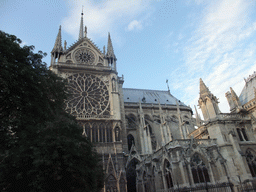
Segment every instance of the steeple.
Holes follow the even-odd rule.
[[[210,119],[215,119],[220,112],[218,105],[218,99],[210,92],[208,88],[204,83],[200,77],[200,90],[199,95],[200,93],[199,100],[199,105],[202,111],[203,117],[204,115],[204,120],[207,121],[212,120]]]
[[[114,55],[114,50],[112,45],[111,36],[110,38],[110,33],[108,33],[108,43],[106,57],[108,60],[108,64],[110,65],[114,64],[114,68],[116,71],[116,65],[115,67],[116,63],[116,59],[117,61],[115,54]]]
[[[83,7],[82,9],[81,18],[80,27],[79,36],[79,40],[83,38],[84,37],[83,26]]]
[[[58,60],[63,53],[62,41],[61,36],[61,25],[60,25],[58,34],[57,35],[54,46],[51,52],[51,64],[52,66],[57,58]]]

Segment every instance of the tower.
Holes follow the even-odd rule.
[[[200,77],[200,97],[198,102],[200,107],[205,121],[208,121],[213,119],[217,117],[217,116],[220,112],[218,105],[218,100],[209,90],[204,83]]]
[[[107,53],[101,51],[87,36],[87,28],[83,26],[83,11],[81,17],[80,27],[78,40],[68,48],[62,48],[61,37],[61,26],[60,28],[52,52],[52,56],[50,69],[62,77],[67,79],[70,96],[66,101],[66,111],[75,116],[77,120],[84,130],[83,134],[94,143],[95,148],[99,154],[102,154],[102,164],[106,172],[105,191],[120,191],[121,187],[123,190],[126,180],[122,177],[125,175],[123,165],[123,141],[126,141],[125,128],[121,116],[121,101],[119,93],[123,83],[123,79],[118,77],[116,69],[116,59],[110,35],[108,33],[108,40]]]

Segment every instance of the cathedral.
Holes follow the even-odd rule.
[[[201,79],[199,84],[200,90],[198,103],[203,115],[203,121],[195,108],[195,118],[191,108],[175,97],[169,91],[123,88],[124,77],[117,74],[117,58],[114,52],[110,34],[108,36],[107,49],[102,51],[87,37],[87,29],[83,24],[83,14],[82,14],[78,41],[67,48],[66,40],[62,46],[61,30],[60,26],[51,55],[51,62],[50,69],[61,77],[67,79],[70,96],[66,101],[66,111],[74,116],[83,128],[83,135],[93,142],[95,148],[100,155],[103,168],[105,172],[105,180],[102,192],[166,192],[172,189],[189,187],[194,188],[203,184],[231,183],[235,186],[244,181],[252,180],[256,175],[256,89],[256,73],[245,80],[245,86],[238,98],[232,87],[226,94],[230,109],[230,113],[221,113],[218,106],[218,100]]]

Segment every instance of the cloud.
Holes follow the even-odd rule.
[[[130,22],[127,28],[128,31],[137,30],[135,29],[140,30],[142,29],[142,26],[141,21],[133,20],[134,21]]]
[[[141,16],[146,10],[148,11],[152,0],[139,0],[133,1],[121,0],[115,1],[117,0],[100,1],[96,2],[86,1],[80,1],[69,1],[67,7],[70,7],[68,15],[62,22],[63,28],[66,32],[73,36],[74,40],[78,38],[79,27],[80,23],[80,14],[83,5],[84,7],[84,23],[87,27],[89,36],[94,39],[100,37],[105,37],[107,34],[107,32],[111,32],[116,31],[121,29],[129,24],[130,29],[142,28],[142,24],[134,18]]]
[[[253,73],[256,68],[255,62],[256,58],[256,40],[255,42],[256,23],[250,16],[251,8],[255,2],[243,0],[219,0],[215,1],[211,1],[207,4],[204,4],[204,9],[196,22],[190,21],[195,24],[190,37],[179,40],[179,45],[186,45],[183,47],[184,63],[178,70],[177,68],[178,73],[172,73],[171,76],[178,76],[182,81],[186,82],[182,90],[183,96],[183,101],[188,104],[193,105],[197,104],[199,89],[199,78],[201,77],[209,88],[212,93],[219,98],[220,103],[219,105],[222,112],[229,112],[229,107],[224,94],[229,90],[229,87],[233,87],[237,94],[239,95],[244,85],[243,78]],[[186,74],[180,77],[181,73]],[[177,80],[173,82],[177,84]],[[198,1],[193,3],[198,4]]]

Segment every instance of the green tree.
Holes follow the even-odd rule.
[[[46,64],[42,62],[42,58],[46,55],[43,52],[33,53],[34,46],[20,46],[21,40],[14,36],[0,31],[0,135],[0,191],[86,191],[94,192],[101,190],[103,183],[103,172],[102,167],[99,163],[99,158],[92,145],[82,134],[82,130],[73,117],[64,111],[64,101],[66,97],[65,81],[47,69]]]

